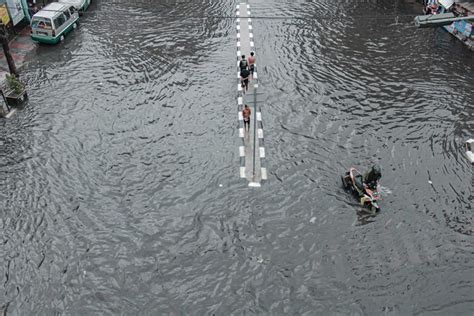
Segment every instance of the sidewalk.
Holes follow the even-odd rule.
[[[30,28],[31,27],[27,26],[20,31],[9,43],[10,49],[11,54],[14,60],[17,70],[20,70],[24,63],[27,55],[29,53],[36,48],[37,44],[31,39],[30,34]],[[5,55],[4,54],[2,49],[0,49],[0,81],[3,81],[5,78],[5,74],[9,74],[9,70]]]

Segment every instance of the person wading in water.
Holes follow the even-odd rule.
[[[239,65],[241,72],[244,69],[248,69],[248,61],[246,60],[245,55],[242,55],[241,57],[241,61],[240,61]]]
[[[245,69],[241,69],[240,75],[241,79],[241,84],[243,92],[244,95],[247,90],[248,92],[249,82],[249,77],[250,73],[249,70],[244,68]]]
[[[244,130],[250,131],[250,122],[251,110],[246,103],[242,112],[244,123]],[[248,129],[247,127],[248,125]]]
[[[251,52],[250,55],[249,59],[248,57],[249,69],[250,73],[252,77],[253,80],[254,69],[256,61],[256,57],[254,56],[254,52]]]

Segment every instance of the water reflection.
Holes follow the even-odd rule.
[[[360,226],[368,224],[374,222],[376,217],[377,213],[367,208],[358,208],[357,213],[356,211],[357,217],[357,226]]]

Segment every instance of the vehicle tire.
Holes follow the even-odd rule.
[[[60,38],[60,42],[63,42],[65,38],[64,39],[64,35],[61,35]]]
[[[73,29],[76,29],[77,27],[77,23],[74,23],[73,25]]]

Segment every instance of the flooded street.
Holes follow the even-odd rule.
[[[422,7],[402,1],[335,2],[327,0],[302,1],[250,0],[260,89],[266,101],[262,106],[268,179],[258,190],[239,178],[237,103],[235,1],[128,1],[96,0],[81,19],[81,25],[56,46],[39,45],[20,73],[29,86],[29,103],[10,120],[0,120],[1,167],[1,291],[0,302],[7,314],[126,315],[243,315],[470,315],[474,314],[473,168],[464,155],[463,142],[474,135],[474,54],[442,29],[416,29],[411,21]],[[379,215],[369,218],[361,214],[357,199],[343,190],[340,176],[352,165],[364,171],[375,162],[382,166],[383,198]]]

